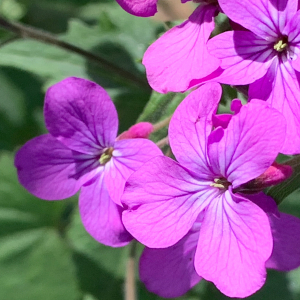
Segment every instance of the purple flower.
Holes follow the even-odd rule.
[[[195,255],[201,227],[201,221],[196,221],[190,231],[179,241],[174,245],[167,248],[154,249],[146,247],[143,252],[140,259],[139,271],[141,280],[146,286],[148,290],[159,295],[159,296],[169,298],[178,297],[184,294],[201,280],[195,269]],[[273,239],[273,248],[271,256],[266,262],[266,267],[281,271],[289,271],[300,266],[300,249],[297,244],[300,238],[300,220],[293,216],[278,212],[274,213],[266,212],[268,216],[271,227]],[[261,193],[260,197],[265,197]]]
[[[158,0],[117,0],[118,4],[126,11],[131,14],[136,16],[145,17],[153,16],[157,11],[157,4]]]
[[[143,62],[145,66],[148,80],[151,87],[155,90],[161,93],[166,93],[171,91],[176,92],[183,92],[207,79],[206,77],[212,74],[220,66],[220,60],[209,54],[206,44],[214,28],[214,17],[218,12],[218,7],[214,4],[208,4],[204,2],[200,4],[187,21],[178,26],[174,27],[165,33],[148,48],[144,55]]]
[[[271,1],[267,0],[220,0],[219,3],[222,9],[230,19],[248,29],[250,31],[236,31],[226,32],[216,36],[207,43],[211,54],[222,60],[221,67],[224,71],[217,81],[224,83],[238,85],[250,84],[249,91],[249,99],[256,98],[266,100],[272,107],[278,109],[287,119],[287,137],[282,152],[286,154],[300,153],[300,91],[299,87],[300,71],[300,13],[297,9],[298,1],[294,0]]]
[[[126,245],[132,238],[123,225],[121,219],[122,205],[120,200],[127,178],[146,161],[156,155],[161,155],[161,152],[155,144],[146,139],[125,139],[116,141],[118,126],[118,119],[115,107],[109,96],[103,88],[88,80],[77,78],[67,78],[48,89],[45,99],[44,114],[47,129],[50,133],[35,138],[27,142],[16,154],[15,163],[20,183],[30,192],[36,196],[48,200],[58,200],[73,196],[80,188],[79,208],[82,221],[87,231],[97,240],[103,244],[116,247]]]
[[[156,157],[146,163],[128,179],[121,201],[129,207],[123,213],[123,221],[126,228],[137,240],[151,248],[160,248],[175,247],[186,262],[186,273],[190,274],[183,282],[181,287],[175,287],[178,294],[183,293],[200,279],[198,275],[212,282],[225,294],[232,297],[246,297],[258,290],[264,284],[266,276],[266,263],[271,255],[273,247],[273,238],[268,214],[276,213],[275,201],[262,193],[248,195],[237,191],[245,184],[263,174],[272,164],[281,149],[284,142],[286,129],[285,120],[279,112],[260,100],[253,100],[247,105],[237,108],[234,101],[235,115],[227,119],[230,123],[223,122],[227,128],[218,127],[214,130],[215,125],[212,116],[216,111],[221,94],[221,86],[216,83],[209,83],[192,92],[177,108],[170,123],[169,132],[170,145],[178,163],[167,157]],[[200,217],[201,224],[198,238],[185,236],[194,231]],[[168,272],[176,271],[176,257],[174,262],[167,268]],[[188,262],[193,255],[195,273]],[[184,264],[180,264],[176,274],[183,272]],[[141,268],[148,263],[144,257],[141,262]],[[142,271],[142,278],[145,282],[149,277]],[[190,244],[198,243],[195,250]],[[163,288],[157,287],[157,291],[167,287],[162,284]],[[180,286],[180,279],[174,282]],[[162,296],[169,296],[162,291]],[[160,265],[158,261],[154,265]],[[299,230],[299,219],[297,225]]]

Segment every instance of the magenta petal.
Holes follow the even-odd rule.
[[[50,133],[68,147],[73,150],[88,154],[95,154],[107,147],[112,146],[116,137],[118,128],[118,119],[115,107],[106,91],[98,85],[90,81],[80,78],[70,77],[56,84],[49,88],[46,94],[44,112],[46,125]]]
[[[239,113],[239,112],[243,105],[242,104],[240,99],[233,99],[231,103],[231,108],[230,106],[231,111],[235,112],[233,113],[235,114]]]
[[[290,20],[282,33],[288,36],[289,47],[293,47],[298,46],[299,48],[300,40],[300,23],[299,25],[300,19],[300,11],[298,11]]]
[[[242,85],[251,83],[265,75],[272,61],[274,55],[273,43],[270,47],[270,42],[263,39],[251,32],[239,31],[230,31],[217,35],[208,42],[207,46],[211,54],[222,60],[221,67],[225,71],[217,78],[218,82],[229,84]]]
[[[149,291],[154,293],[162,297],[169,298],[178,297],[184,294],[201,280],[201,277],[196,273],[194,265],[194,258],[199,235],[199,231],[194,232],[190,232],[173,246],[161,249],[157,249],[145,248],[140,259],[139,271],[141,280]]]
[[[190,173],[176,162],[167,157],[159,156],[147,162],[129,178],[126,184],[124,193],[121,200],[129,208],[123,212],[123,222],[127,230],[139,241],[145,245],[152,248],[162,248],[171,246],[178,242],[192,227],[200,212],[207,206],[211,199],[218,193],[217,189],[210,187],[210,182],[202,180],[196,175]]]
[[[289,271],[296,268],[300,266],[300,249],[299,245],[300,235],[300,219],[288,214],[280,213],[279,218],[273,215],[269,215],[273,238],[273,243],[274,243],[272,255],[266,263],[266,267],[282,271]]]
[[[76,193],[85,182],[94,177],[97,172],[101,172],[97,168],[99,164],[97,160],[83,155],[75,151],[70,150],[50,135],[46,134],[35,138],[27,142],[17,153],[15,159],[15,165],[17,169],[20,183],[31,193],[36,196],[46,200],[58,200],[70,197]]]
[[[127,245],[132,239],[131,235],[126,230],[124,227],[121,219],[122,207],[113,202],[109,195],[103,179],[103,172],[93,183],[82,187],[79,199],[79,209],[83,225],[89,234],[99,242],[108,246],[119,247]]]
[[[286,138],[283,146],[281,152],[285,154],[295,154],[300,153],[300,93],[299,80],[298,82],[299,73],[295,72],[290,63],[287,61],[283,63],[276,63],[276,61],[272,65],[265,77],[250,85],[249,92],[249,99],[256,98],[266,100],[274,108],[283,114],[286,119],[287,125]]]
[[[216,83],[208,83],[201,86],[186,97],[176,110],[171,120],[169,128],[169,139],[172,150],[176,158],[183,166],[200,174],[211,175],[207,160],[206,148],[207,138],[212,129],[212,116],[216,110],[221,97],[222,90],[220,85]]]
[[[163,155],[161,151],[152,141],[144,139],[127,139],[125,140],[116,141],[115,144],[112,158],[105,166],[105,183],[111,198],[117,204],[122,205],[120,200],[124,190],[125,183],[129,176],[140,167],[147,161],[152,158],[156,156]]]
[[[159,0],[116,0],[121,7],[126,11],[131,14],[136,16],[145,17],[153,16],[157,11],[157,1]]]
[[[277,38],[279,32],[282,32],[289,19],[296,13],[298,0],[276,0],[272,1],[268,0],[242,0],[244,1],[236,0],[219,0],[219,4],[224,12],[230,19],[255,33],[259,36],[266,39],[270,39],[270,37]]]
[[[235,196],[227,190],[223,195],[213,201],[207,208],[201,228],[195,259],[195,266],[197,273],[205,279],[213,282],[221,292],[230,297],[246,297],[252,294],[262,287],[266,278],[265,262],[271,255],[273,243],[269,221],[267,215],[256,205],[248,201],[243,201],[235,200]]]
[[[213,128],[214,127],[222,127],[223,129],[227,128],[228,125],[232,117],[232,115],[230,114],[221,114],[219,115],[212,115]]]
[[[259,176],[272,164],[280,151],[285,140],[286,128],[285,120],[281,114],[276,110],[268,107],[264,101],[256,100],[242,107],[239,113],[233,116],[228,126],[224,131],[224,136],[220,139],[218,130],[211,133],[208,142],[208,146],[209,158],[213,169],[216,174],[218,173],[231,182],[234,188]]]
[[[265,213],[270,214],[278,215],[279,217],[279,213],[277,205],[273,198],[267,195],[262,192],[258,192],[260,193],[252,194],[244,194],[238,193],[240,194],[235,193],[235,198],[240,200],[241,201],[246,200],[244,199],[249,200],[251,201],[261,208]]]
[[[209,37],[214,28],[214,16],[217,10],[216,6],[212,5],[200,5],[189,18],[189,20],[180,25],[173,28],[167,32],[151,45],[145,53],[143,60],[146,70],[147,76],[149,83],[154,90],[162,93],[166,93],[170,91],[179,92],[185,91],[191,87],[191,82],[205,77],[211,73],[219,67],[219,60],[210,55],[207,50],[206,44]]]

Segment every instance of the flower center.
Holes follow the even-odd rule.
[[[112,158],[112,153],[114,149],[111,147],[108,148],[104,151],[100,157],[99,161],[101,165],[105,165],[109,160],[110,162],[111,156]]]
[[[223,178],[215,178],[213,183],[212,183],[209,185],[220,189],[226,189],[227,191],[228,187],[232,184],[228,182],[227,179]]]
[[[281,39],[276,42],[276,44],[274,44],[274,49],[279,52],[281,52],[285,50],[287,48],[288,44],[288,38],[287,36],[283,36]]]

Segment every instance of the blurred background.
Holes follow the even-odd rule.
[[[146,49],[170,24],[165,21],[177,22],[188,17],[193,9],[192,4],[181,5],[179,0],[160,1],[159,12],[153,19],[145,19],[134,17],[126,13],[117,5],[115,0],[0,0],[0,15],[8,20],[29,25],[53,34],[56,38],[91,52],[132,75],[130,79],[123,77],[112,68],[56,46],[29,39],[23,39],[12,33],[0,28],[0,300],[108,300],[123,299],[125,267],[128,254],[128,247],[116,249],[107,247],[98,243],[86,233],[81,223],[77,207],[77,196],[63,201],[44,201],[31,196],[18,182],[13,162],[15,151],[29,139],[46,132],[43,119],[43,109],[44,93],[49,86],[69,76],[76,76],[92,80],[103,86],[109,93],[117,107],[120,121],[119,133],[135,123],[137,119],[156,122],[171,114],[184,96],[171,94],[164,96],[152,92],[147,84],[141,60]],[[300,298],[300,269],[287,273],[269,271],[267,282],[263,289],[248,299],[296,300]],[[227,299],[210,283],[203,281],[186,295],[177,299],[196,300]],[[285,200],[280,209],[300,217],[300,194],[297,190]],[[141,282],[137,281],[138,300],[162,299],[146,291]],[[237,96],[236,91],[226,88],[222,104],[225,111],[228,106],[228,99]],[[166,129],[152,136],[155,141],[166,136]],[[143,251],[140,244],[138,253]]]

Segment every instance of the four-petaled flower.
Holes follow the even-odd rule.
[[[254,100],[247,105],[240,107],[234,102],[235,116],[223,118],[223,127],[219,126],[213,130],[216,125],[212,116],[216,111],[221,94],[221,86],[215,82],[203,86],[193,92],[179,105],[172,118],[169,129],[170,145],[178,163],[167,157],[156,157],[146,163],[128,179],[121,201],[128,207],[123,212],[123,222],[128,231],[138,240],[150,248],[165,248],[173,246],[181,251],[183,260],[175,273],[177,260],[170,259],[167,270],[173,270],[174,274],[179,274],[184,268],[189,276],[175,287],[173,292],[161,281],[161,286],[155,290],[168,297],[183,293],[198,281],[202,277],[212,282],[225,294],[232,297],[246,297],[258,290],[264,284],[266,276],[266,264],[272,253],[274,243],[268,214],[276,214],[276,205],[273,199],[260,192],[250,195],[239,192],[239,188],[264,173],[272,164],[281,149],[285,139],[286,127],[284,118],[278,111],[268,106],[264,101]],[[145,270],[141,272],[142,280],[149,283],[149,276],[156,271]],[[147,265],[147,258],[143,257],[140,266]],[[299,238],[300,226],[298,218],[296,222]],[[153,265],[157,266],[162,261],[159,257]],[[191,257],[196,271],[192,268]],[[165,254],[173,249],[165,250]]]
[[[277,109],[285,116],[287,123],[287,137],[281,153],[292,154],[300,153],[300,57],[300,11],[297,10],[299,0],[283,0],[279,1],[261,0],[219,0],[220,6],[228,17],[248,30],[234,31],[229,31],[216,36],[207,43],[210,53],[221,60],[221,68],[225,70],[215,81],[228,84],[239,85],[250,84],[249,91],[249,99],[257,99],[266,100],[272,107]]]
[[[121,219],[121,213],[123,209],[120,199],[127,178],[145,162],[154,156],[161,155],[159,148],[152,142],[146,139],[121,139],[116,141],[118,126],[118,117],[114,105],[109,96],[103,88],[88,80],[77,78],[67,78],[48,89],[45,99],[44,113],[46,126],[50,133],[35,138],[27,142],[16,154],[15,165],[18,171],[19,180],[26,189],[37,197],[48,200],[58,200],[73,196],[80,188],[79,208],[82,221],[87,231],[97,240],[103,244],[116,247],[126,245],[132,238],[123,225]],[[151,130],[147,127],[147,133]]]

